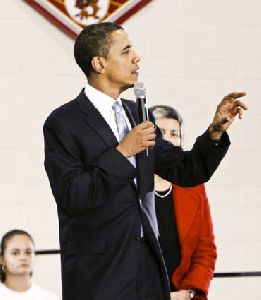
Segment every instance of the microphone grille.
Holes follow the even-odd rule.
[[[146,98],[146,88],[143,82],[136,82],[134,85],[134,91],[136,98],[144,98],[142,97]]]

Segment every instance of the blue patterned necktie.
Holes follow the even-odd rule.
[[[119,142],[123,139],[125,135],[129,133],[129,128],[127,124],[125,111],[121,104],[116,100],[112,106],[112,108],[114,112],[115,120],[119,137]],[[128,158],[128,159],[135,168],[136,166],[136,161],[135,156],[132,156]]]
[[[149,220],[154,232],[156,237],[158,238],[158,225],[155,210],[155,200],[154,191],[146,194],[145,198],[141,202],[140,200],[141,207],[147,216]],[[116,100],[112,106],[112,107],[115,117],[115,121],[117,125],[117,128],[120,142],[123,139],[125,135],[129,133],[129,129],[126,120],[126,116],[123,108],[121,104],[117,101]],[[128,158],[128,159],[132,164],[135,168],[136,166],[136,160],[134,156],[133,156]],[[135,183],[136,185],[136,181],[135,179]]]
[[[113,108],[116,123],[119,136],[119,141],[121,141],[124,137],[127,133],[128,135],[129,129],[126,120],[124,110],[120,103],[117,101],[116,100],[112,106],[112,110]]]

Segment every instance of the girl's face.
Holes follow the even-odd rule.
[[[157,120],[156,118],[156,123],[160,129],[162,133],[164,139],[170,142],[175,146],[181,146],[180,123],[179,125],[179,122],[177,120],[169,118],[158,118]]]
[[[33,271],[33,265],[35,257],[34,249],[34,245],[28,236],[24,235],[15,235],[7,241],[5,247],[3,255],[0,261],[5,270],[6,276],[11,275],[30,275]]]

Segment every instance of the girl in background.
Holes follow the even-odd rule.
[[[58,297],[53,293],[33,283],[32,282],[32,278],[35,255],[34,242],[30,234],[22,230],[11,230],[2,237],[0,248],[0,271],[1,275],[0,290],[0,300],[58,300]]]

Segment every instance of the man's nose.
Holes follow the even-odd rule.
[[[140,62],[141,58],[139,54],[134,50],[134,62],[136,63]]]

